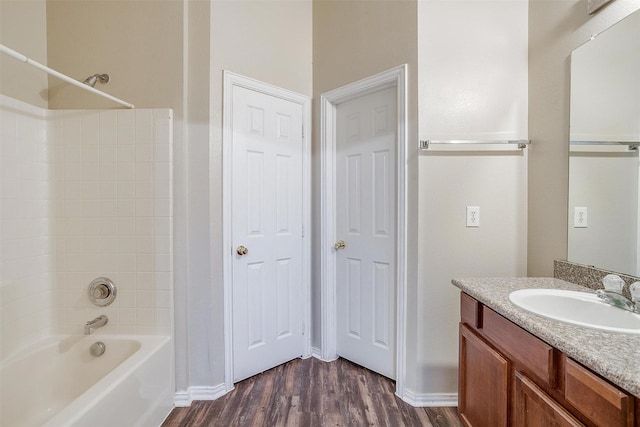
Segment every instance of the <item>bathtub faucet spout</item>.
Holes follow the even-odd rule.
[[[91,335],[93,331],[93,329],[101,327],[107,324],[108,320],[107,316],[103,315],[101,315],[96,318],[87,322],[84,327],[85,329],[85,335]]]

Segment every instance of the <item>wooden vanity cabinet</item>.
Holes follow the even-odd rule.
[[[459,414],[464,425],[476,427],[490,426],[537,427],[573,427],[577,426],[602,427],[640,427],[639,400],[605,380],[536,337],[466,294],[461,292],[461,310],[459,360]]]
[[[465,424],[469,426],[484,426],[507,427],[508,423],[507,413],[509,373],[509,361],[487,344],[465,325],[460,324],[460,368],[464,375],[459,375],[459,414]]]

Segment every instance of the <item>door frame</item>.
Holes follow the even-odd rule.
[[[406,280],[407,220],[407,105],[407,63],[330,91],[321,95],[320,103],[321,111],[321,237],[320,241],[321,322],[321,358],[326,361],[337,359],[337,345],[336,254],[333,246],[336,238],[336,222],[335,211],[336,189],[335,179],[336,161],[336,108],[339,103],[389,87],[395,86],[397,91],[397,133],[396,173],[397,229],[396,242],[397,248],[396,271],[396,394],[403,397],[405,380],[406,304],[407,284]]]
[[[227,392],[234,388],[233,375],[232,289],[233,281],[232,202],[233,166],[233,87],[241,87],[302,105],[302,172],[303,178],[302,217],[303,241],[302,272],[303,277],[302,290],[303,307],[302,311],[303,333],[303,357],[308,357],[311,353],[311,336],[310,332],[311,316],[310,268],[311,260],[310,228],[311,208],[311,98],[306,96],[263,82],[225,70],[223,70],[223,104],[222,173],[222,204],[223,208],[222,223],[223,259],[224,328],[225,362],[225,387]]]

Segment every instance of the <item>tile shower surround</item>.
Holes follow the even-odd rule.
[[[171,158],[172,112],[168,109],[104,110],[46,110],[0,95],[0,343],[0,360],[33,341],[52,333],[83,333],[84,322],[104,313],[109,317],[109,323],[95,333],[171,334],[172,308],[172,178]],[[111,278],[118,286],[118,296],[111,306],[102,308],[91,305],[86,295],[88,283],[99,275]]]

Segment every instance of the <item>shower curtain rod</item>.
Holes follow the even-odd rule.
[[[132,109],[134,105],[85,84],[37,62],[1,44],[0,45],[0,52],[4,53],[20,61],[24,62],[37,68],[68,83],[95,94],[99,95],[126,107]]]

